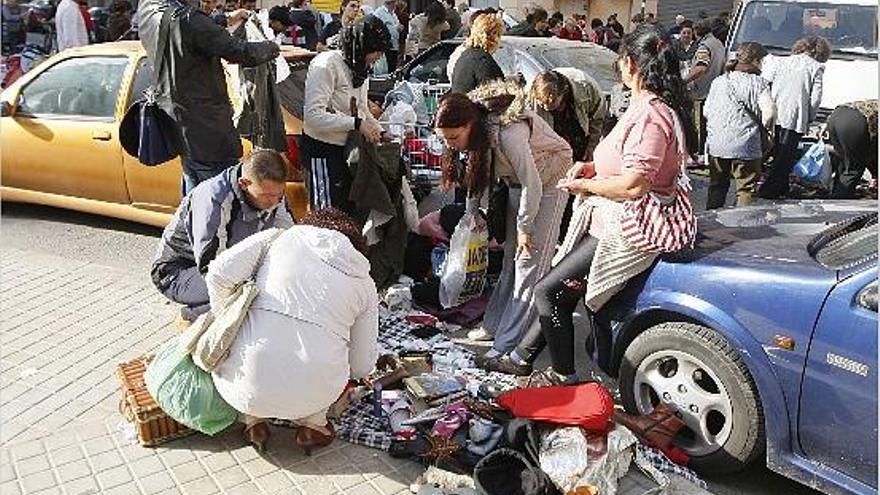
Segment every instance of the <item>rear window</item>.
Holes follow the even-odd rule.
[[[808,245],[808,252],[816,261],[826,268],[834,270],[841,270],[850,268],[872,260],[876,260],[878,256],[878,227],[877,223],[878,214],[873,212],[836,224],[814,237]]]
[[[585,45],[578,47],[552,48],[543,49],[542,54],[548,63],[547,67],[574,67],[584,70],[598,82],[604,92],[609,93],[617,80],[613,70],[613,64],[616,57],[610,50],[599,48],[589,45]]]
[[[732,48],[736,49],[741,42],[750,41],[757,42],[771,49],[789,51],[796,41],[806,36],[815,35],[828,39],[834,52],[833,56],[877,54],[877,7],[873,6],[820,3],[803,3],[767,2],[759,1],[750,3],[744,9]]]

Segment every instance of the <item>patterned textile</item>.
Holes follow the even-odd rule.
[[[410,335],[411,330],[417,326],[409,322],[402,316],[389,311],[383,306],[379,307],[379,332],[378,341],[379,353],[399,355],[403,350],[431,350],[435,361],[450,366],[459,366],[465,364],[469,367],[473,368],[473,353],[455,344],[441,333],[427,340]],[[337,438],[355,444],[386,451],[391,447],[392,432],[389,420],[385,415],[378,417],[373,414],[374,408],[372,395],[368,395],[358,402],[352,403],[340,417],[333,421],[335,427]],[[482,370],[466,369],[463,375],[477,379],[482,376],[485,380],[486,374]],[[278,426],[294,428],[294,424],[289,421],[276,419],[271,422]],[[495,373],[491,375],[507,376]],[[501,383],[499,378],[495,383]]]
[[[639,443],[636,449],[635,462],[637,466],[663,487],[668,485],[669,481],[665,474],[671,474],[679,476],[705,490],[707,486],[706,482],[690,469],[676,464],[671,461],[659,450]]]

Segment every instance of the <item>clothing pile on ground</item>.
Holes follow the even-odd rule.
[[[686,467],[688,457],[671,445],[672,438],[684,424],[662,405],[648,416],[635,417],[616,410],[609,391],[596,381],[567,386],[555,385],[551,375],[538,372],[524,379],[474,368],[472,352],[452,342],[443,322],[419,312],[393,312],[383,305],[380,309],[379,351],[388,367],[377,372],[349,396],[354,399],[333,421],[339,439],[389,452],[393,457],[413,459],[429,467],[413,490],[434,494],[468,494],[476,490],[488,494],[616,494],[618,481],[633,463],[665,490],[676,476],[705,489],[705,483]],[[294,426],[286,421],[275,421],[280,426]]]

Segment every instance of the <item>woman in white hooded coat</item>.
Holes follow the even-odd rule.
[[[251,236],[218,256],[211,264],[206,278],[212,306],[228,298],[237,286],[255,273],[258,292],[226,359],[213,373],[214,384],[221,396],[244,417],[246,440],[261,450],[269,435],[266,418],[289,419],[300,426],[295,437],[296,443],[308,453],[311,448],[328,445],[336,435],[326,417],[327,408],[336,401],[350,379],[362,378],[372,371],[377,358],[378,304],[376,289],[369,272],[369,263],[364,255],[365,242],[353,220],[338,210],[326,209],[308,215],[297,225],[280,233],[274,229]]]

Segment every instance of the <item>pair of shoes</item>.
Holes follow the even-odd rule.
[[[533,388],[555,386],[574,385],[576,382],[566,383],[564,379],[550,367],[543,370],[537,370],[530,374],[524,381],[522,385],[523,388]]]
[[[323,428],[324,431],[318,427],[302,425],[296,430],[294,438],[296,446],[303,450],[307,456],[311,456],[312,450],[330,445],[335,438],[335,429],[329,421]]]
[[[270,435],[270,431],[267,422],[261,421],[245,427],[243,431],[243,437],[245,441],[253,446],[260,453],[265,452],[265,447]]]
[[[675,415],[675,411],[666,404],[661,402],[650,414],[642,416],[631,415],[619,410],[614,410],[614,421],[626,427],[639,437],[661,449],[671,446],[675,436],[686,425],[680,418]]]
[[[467,335],[468,339],[475,341],[490,341],[494,340],[494,335],[482,327],[469,331]]]
[[[528,376],[532,374],[533,368],[531,364],[520,364],[513,362],[509,355],[504,355],[486,360],[484,367],[487,371],[494,371],[506,374],[518,376]]]

